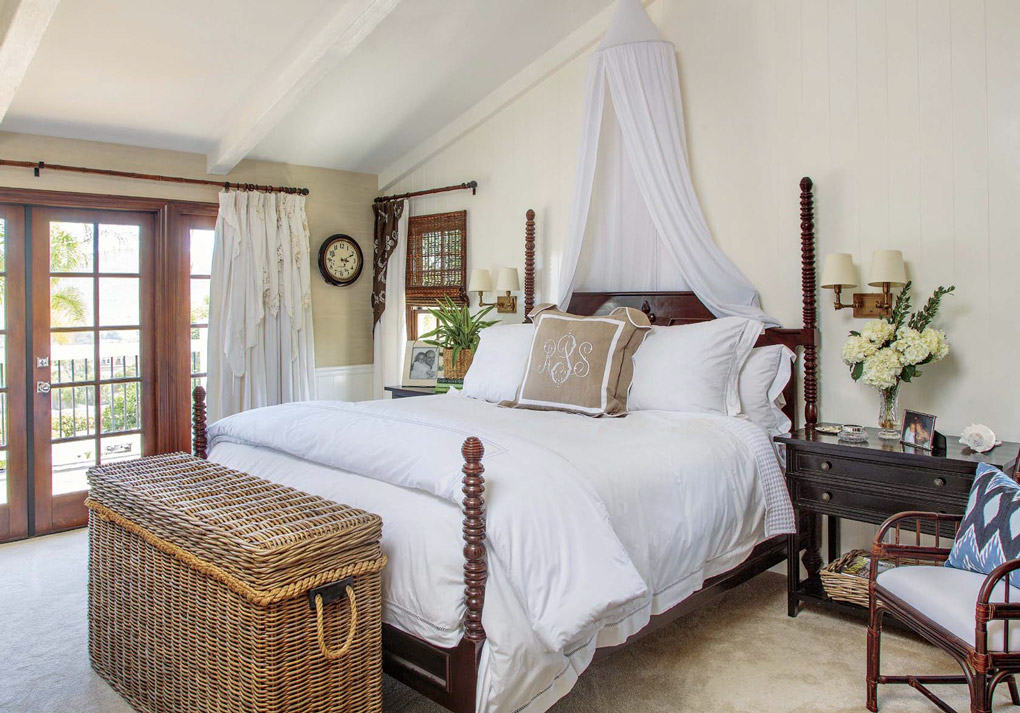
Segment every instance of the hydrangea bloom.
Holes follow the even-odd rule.
[[[872,320],[867,323],[861,331],[861,336],[875,344],[881,346],[891,339],[894,335],[895,330],[893,325],[884,320]]]
[[[949,354],[949,347],[945,332],[941,330],[928,327],[921,334],[921,338],[925,343],[935,362],[943,359]]]
[[[887,346],[879,350],[864,360],[862,379],[865,384],[881,390],[889,389],[897,385],[903,365],[899,352]]]
[[[904,325],[896,333],[897,340],[890,345],[902,355],[903,365],[915,365],[921,363],[928,358],[931,353],[932,340],[925,340],[920,331]]]
[[[863,361],[878,350],[878,346],[862,336],[851,335],[844,344],[842,348],[842,357],[845,364],[852,365]]]

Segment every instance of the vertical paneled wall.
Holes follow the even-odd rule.
[[[884,247],[903,249],[920,303],[937,284],[956,283],[959,294],[947,301],[940,321],[952,339],[953,355],[903,390],[902,405],[937,414],[942,431],[952,434],[971,421],[989,423],[1002,437],[1020,439],[1020,387],[1011,367],[1020,349],[1020,286],[1020,41],[1020,1],[1002,0],[658,0],[648,8],[666,37],[677,45],[693,179],[717,241],[759,288],[766,309],[791,326],[799,321],[797,180],[808,174],[816,180],[819,255],[839,250],[854,254],[864,282],[873,250]],[[563,67],[389,188],[399,192],[477,178],[479,195],[455,194],[415,202],[415,213],[468,208],[471,266],[523,265],[522,224],[526,207],[539,212],[539,299],[555,292],[559,259],[566,229],[584,90],[585,56]],[[852,383],[839,358],[840,345],[848,330],[863,323],[830,308],[831,292],[822,294],[822,418],[871,424],[878,413],[874,391]]]

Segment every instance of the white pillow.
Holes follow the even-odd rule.
[[[495,403],[515,399],[524,377],[535,331],[534,324],[507,324],[491,326],[481,331],[479,344],[470,367],[464,378],[463,392],[466,396]]]
[[[792,425],[791,421],[782,410],[784,403],[783,390],[792,378],[792,364],[796,357],[796,353],[783,345],[771,345],[753,349],[740,371],[738,385],[742,414],[746,415],[750,421],[760,426],[772,435],[789,434]]]
[[[629,399],[629,410],[656,410],[718,413],[725,415],[736,415],[740,410],[738,378],[742,366],[763,328],[762,322],[736,317],[729,317],[693,324],[654,328],[634,357],[634,376]]]

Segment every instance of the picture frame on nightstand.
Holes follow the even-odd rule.
[[[926,451],[933,450],[936,437],[935,424],[936,419],[935,415],[910,410],[906,410],[901,431],[901,444]]]

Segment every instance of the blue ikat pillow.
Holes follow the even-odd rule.
[[[945,566],[983,574],[987,574],[1004,562],[1020,557],[1020,484],[993,466],[981,463],[971,489],[965,515]],[[1020,588],[1020,570],[1010,574],[1010,583]]]

